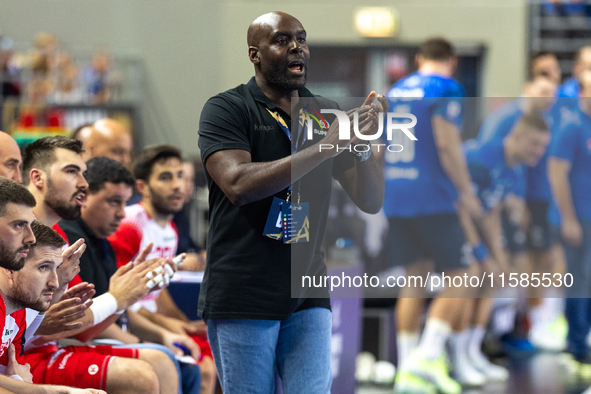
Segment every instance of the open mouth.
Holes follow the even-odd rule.
[[[82,206],[84,203],[86,196],[84,193],[79,193],[75,198],[76,203],[80,206]]]
[[[181,195],[176,195],[171,197],[172,202],[177,203],[181,203],[183,200],[183,196]]]
[[[294,73],[301,74],[304,72],[304,62],[302,61],[293,61],[295,62],[290,62],[288,65],[288,69],[292,72]]]

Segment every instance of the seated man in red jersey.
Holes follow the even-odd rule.
[[[84,332],[84,340],[89,339],[118,318],[115,312],[122,311],[149,291],[144,282],[133,279],[138,275],[144,277],[143,266],[130,266],[129,270],[123,269],[116,277],[119,291],[111,291],[101,297],[97,297],[92,304],[84,302],[80,295],[86,293],[86,298],[95,293],[86,282],[75,287],[84,289],[76,293],[74,287],[68,290],[69,299],[60,301],[69,284],[80,270],[79,259],[85,249],[84,240],[79,239],[63,252],[63,264],[58,268],[59,286],[54,295],[54,305],[44,314],[39,315],[31,309],[27,310],[27,349],[25,359],[32,364],[46,365],[56,357],[62,357],[69,364],[75,363],[76,358],[65,353],[54,344],[46,341],[66,337],[77,334],[92,326],[97,329],[90,334]],[[46,137],[29,144],[24,152],[23,165],[24,182],[38,203],[33,211],[36,218],[42,223],[48,226],[55,226],[60,219],[74,219],[80,216],[80,209],[85,198],[88,185],[84,177],[86,166],[81,157],[81,142],[63,137]],[[174,364],[163,352],[150,349],[142,349],[139,353],[139,358],[154,366],[163,391],[175,393],[178,389],[178,381]],[[118,350],[101,348],[87,349],[85,351],[109,351],[111,355],[117,355]],[[48,373],[38,377],[39,381],[49,381],[56,378]],[[32,338],[32,334],[45,335],[45,338]],[[73,368],[68,368],[70,375],[75,374]],[[81,352],[84,347],[69,350]],[[62,379],[73,379],[63,374]],[[148,265],[161,263],[147,261]],[[56,227],[59,233],[63,234],[60,228]],[[125,284],[132,285],[125,290]],[[103,326],[96,326],[104,322]]]
[[[182,210],[184,202],[183,166],[180,150],[171,146],[162,145],[144,149],[136,158],[133,167],[137,190],[142,196],[140,203],[125,207],[125,217],[116,233],[108,238],[115,252],[118,265],[124,264],[132,258],[147,244],[153,243],[152,254],[147,257],[174,257],[178,244],[178,233],[172,220],[175,212]],[[173,333],[185,336],[190,335],[200,348],[201,355],[199,365],[201,372],[201,394],[209,394],[214,391],[217,380],[217,375],[210,348],[206,335],[205,327],[202,322],[190,322],[173,301],[168,291],[165,289],[159,292],[153,292],[131,308],[138,315]]]
[[[34,379],[27,364],[21,365],[25,341],[26,319],[25,307],[44,312],[49,307],[55,291],[58,287],[57,267],[62,263],[61,249],[65,242],[56,232],[34,220],[30,227],[37,242],[30,246],[25,258],[24,267],[20,270],[0,269],[0,293],[4,302],[0,306],[0,312],[5,316],[4,327],[0,349],[0,372],[11,375],[12,379],[0,379],[0,385],[11,391],[21,393],[40,393],[97,394],[105,392],[98,390],[88,390],[74,389],[62,386],[37,386],[29,384]],[[134,359],[136,369],[135,373],[142,374],[142,381],[129,381],[126,369],[116,357],[108,360],[106,365],[97,366],[94,358],[87,358],[86,373],[86,382],[95,381],[95,387],[102,385],[110,388],[118,385],[125,385],[126,389],[115,392],[157,393],[157,379],[149,364]],[[105,371],[109,363],[110,375]],[[83,371],[78,371],[82,380]],[[136,389],[139,384],[143,389]],[[154,389],[150,389],[150,383]]]

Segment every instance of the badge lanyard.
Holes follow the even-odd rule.
[[[278,111],[274,112],[267,108],[266,109],[276,121],[279,126],[284,133],[290,141],[292,155],[293,154],[297,153],[299,147],[303,145],[306,141],[307,137],[306,133],[302,133],[303,127],[303,123],[300,118],[298,121],[298,134],[295,142],[291,132],[284,119],[279,115]],[[289,202],[292,194],[292,184],[288,188],[288,192],[286,200]],[[298,193],[297,204],[301,203],[300,202],[300,180],[298,180]],[[298,116],[301,117],[303,113],[303,109],[299,109]]]
[[[298,195],[296,203],[291,203],[290,200],[292,193],[292,184],[289,185],[287,197],[285,201],[275,197],[272,203],[263,234],[264,235],[275,240],[282,240],[284,244],[291,244],[296,243],[309,242],[310,235],[309,208],[308,203],[300,203],[300,180],[298,180]],[[302,132],[304,123],[301,118],[303,111],[299,110],[298,134],[294,141],[291,131],[282,117],[276,112],[274,112],[267,108],[267,110],[276,121],[281,129],[290,141],[291,149],[292,154],[296,153],[299,147],[305,143],[306,139],[306,135]]]

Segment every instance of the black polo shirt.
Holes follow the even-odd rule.
[[[207,263],[200,294],[198,312],[204,318],[234,318],[284,320],[296,311],[316,306],[330,308],[328,289],[318,289],[313,293],[301,288],[301,275],[326,275],[322,245],[327,218],[333,174],[351,168],[354,164],[354,155],[342,154],[333,159],[326,160],[301,179],[301,201],[309,203],[310,233],[310,242],[291,245],[285,245],[280,241],[273,240],[262,235],[273,197],[286,199],[287,189],[258,201],[239,207],[232,204],[205,170],[209,191],[210,221],[207,249]],[[290,141],[268,110],[275,111],[291,126],[291,117],[263,94],[253,77],[248,83],[222,93],[209,99],[202,110],[199,128],[199,145],[204,166],[210,155],[221,150],[236,149],[249,151],[253,162],[269,162],[281,159],[292,154]],[[317,96],[313,101],[318,108],[337,108],[337,104]],[[298,90],[300,97],[315,98],[306,88]],[[319,141],[307,141],[303,149]]]
[[[89,227],[88,227],[81,218],[72,221],[61,220],[59,225],[65,233],[71,245],[80,238],[84,238],[87,247],[80,259],[80,271],[79,275],[82,280],[95,285],[96,297],[109,291],[109,281],[111,277],[117,270],[116,260],[114,251],[107,239],[101,239],[97,238]]]

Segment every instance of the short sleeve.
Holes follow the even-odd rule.
[[[433,115],[438,115],[442,117],[446,120],[454,125],[461,130],[463,122],[464,114],[464,97],[439,97],[434,102],[432,111]]]
[[[21,359],[24,353],[25,341],[25,335],[27,323],[26,320],[26,313],[25,309],[16,311],[5,319],[5,325],[3,330],[2,345],[2,353],[0,356],[0,365],[3,371],[8,364],[8,348],[12,343],[15,347],[15,353],[17,361],[21,364],[23,363]]]
[[[115,252],[116,259],[118,268],[126,264],[139,252],[142,239],[142,234],[135,224],[131,222],[122,222],[116,233],[107,238]]]
[[[66,234],[62,228],[60,227],[59,223],[57,223],[51,228],[55,231],[63,238],[66,243],[66,245],[61,249],[65,249],[71,246],[71,245]]]
[[[238,149],[250,152],[250,145],[248,135],[248,122],[244,108],[234,101],[221,96],[217,96],[210,99],[205,105],[202,110],[199,126],[199,137],[198,144],[201,151],[202,162],[205,162],[209,155],[219,150]]]
[[[571,163],[573,162],[578,149],[578,143],[577,145],[580,127],[575,127],[571,126],[563,129],[556,133],[551,145],[549,153],[550,157],[553,157],[566,160]]]

